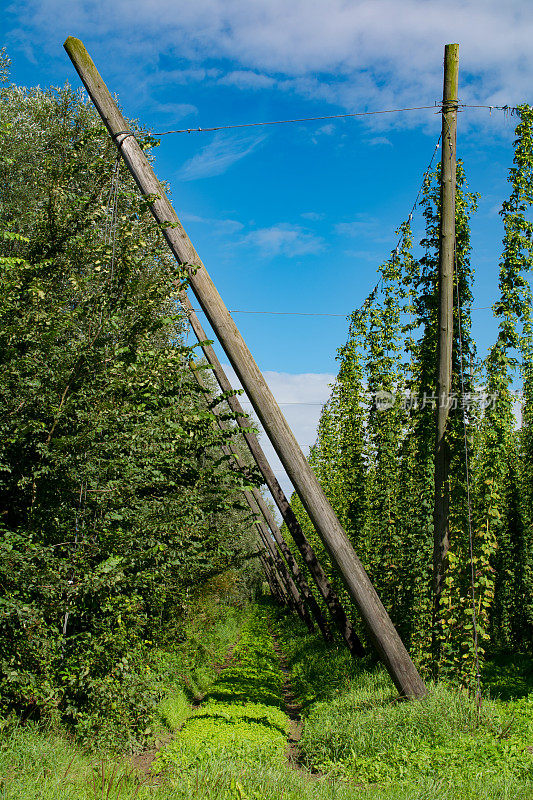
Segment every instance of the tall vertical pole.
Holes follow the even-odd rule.
[[[178,263],[188,266],[189,284],[238,376],[266,433],[273,445],[311,520],[327,549],[366,625],[368,634],[397,688],[403,696],[414,699],[425,696],[426,688],[419,674],[342,526],[290,428],[236,325],[187,234],[143,151],[122,115],[82,42],[69,36],[64,46],[122,157],[143,195],[151,197],[150,209]]]
[[[459,44],[446,44],[444,56],[444,76],[442,110],[442,152],[441,171],[438,294],[439,299],[437,355],[438,359],[435,457],[433,583],[433,652],[436,663],[439,653],[440,609],[447,555],[449,547],[449,473],[450,461],[448,437],[448,425],[452,384],[453,304],[453,289],[455,256],[456,142],[458,95]]]

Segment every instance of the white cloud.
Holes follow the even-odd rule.
[[[270,88],[275,84],[275,80],[270,76],[247,70],[236,70],[228,73],[219,79],[218,83],[222,85],[232,85],[244,89],[259,89]]]
[[[494,104],[514,104],[531,98],[531,76],[533,72],[533,17],[529,0],[451,0],[446,4],[432,0],[336,0],[254,0],[183,0],[116,0],[112,5],[104,0],[19,0],[8,7],[7,19],[16,22],[6,42],[22,48],[36,41],[59,57],[58,43],[67,32],[86,38],[88,44],[107,52],[114,69],[138,74],[144,64],[153,73],[159,55],[164,54],[166,59],[189,60],[192,70],[204,58],[230,59],[236,66],[229,73],[243,86],[275,79],[279,87],[306,96],[337,103],[348,109],[365,107],[382,108],[431,103],[441,95],[443,43],[459,40],[461,47],[461,100]],[[182,79],[191,79],[195,75],[182,73]]]
[[[335,232],[340,236],[354,238],[358,238],[363,237],[370,238],[374,241],[383,241],[383,227],[381,221],[377,218],[365,213],[358,213],[348,222],[339,222],[334,227]],[[384,240],[388,240],[387,236]]]
[[[264,371],[264,376],[271,390],[306,457],[310,448],[314,444],[322,406],[330,396],[330,384],[336,379],[332,373],[311,373],[297,374],[269,371]],[[287,476],[279,459],[266,434],[262,431],[261,444],[273,469],[285,492],[289,497],[292,492],[292,485]],[[223,364],[224,369],[233,387],[242,388],[230,364]],[[247,413],[252,411],[251,404],[243,394],[239,399]]]
[[[368,140],[368,144],[372,146],[392,146],[392,142],[387,137],[381,136],[376,136]]]
[[[186,222],[209,225],[211,229],[214,229],[217,234],[231,234],[240,231],[244,226],[240,221],[232,219],[207,218],[186,212],[180,215],[182,222]]]
[[[150,85],[155,86],[161,86],[169,84],[181,85],[216,80],[221,75],[221,71],[216,68],[204,68],[194,67],[174,70],[159,71],[150,76]]]
[[[235,138],[215,136],[212,140],[182,166],[179,172],[179,178],[186,181],[215,176],[223,174],[233,165],[254,151],[266,137],[243,137]]]
[[[318,129],[313,127],[311,135],[311,140],[313,144],[317,144],[320,140],[322,136],[330,136],[337,132],[337,127],[332,123],[328,123],[320,126]]]
[[[318,253],[323,249],[324,243],[322,239],[304,229],[300,226],[287,223],[279,223],[270,227],[255,230],[250,232],[241,240],[241,244],[247,244],[256,247],[264,256],[269,257],[282,255],[292,257]]]
[[[180,215],[181,221],[184,222],[198,223],[200,224],[209,223],[210,221],[209,219],[187,212],[182,212]]]
[[[217,233],[227,235],[232,234],[238,232],[242,230],[244,226],[240,221],[231,219],[225,219],[221,220],[213,220]]]
[[[162,114],[167,114],[172,115],[172,117],[178,120],[190,115],[198,113],[198,108],[192,104],[180,103],[161,103],[156,101],[152,101],[152,107],[155,112]]]

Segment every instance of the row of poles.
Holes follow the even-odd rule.
[[[364,623],[369,637],[401,695],[410,698],[422,698],[426,693],[425,686],[366,573],[244,341],[138,142],[126,122],[82,42],[70,36],[64,46],[94,104],[142,194],[155,199],[150,204],[151,211],[178,263],[188,268],[190,286],[226,354],[328,553]],[[255,519],[262,550],[259,555],[272,592],[280,601],[293,607],[311,630],[316,623],[326,641],[332,641],[331,620],[352,655],[361,656],[364,651],[353,625],[294,513],[255,435],[248,426],[247,417],[186,294],[181,291],[180,302],[221,391],[236,420],[243,438],[323,601],[323,607],[318,602],[261,493],[256,489],[245,491],[245,499]],[[445,142],[452,144],[455,139],[450,135],[457,112],[457,80],[453,99],[450,92],[449,66],[457,52],[458,45],[446,45],[443,108],[443,168],[445,157]],[[439,485],[439,499],[446,485],[446,452],[443,446],[443,479]],[[193,372],[200,386],[205,387],[199,366],[192,364]],[[225,455],[238,458],[238,452],[232,443],[225,446]],[[228,427],[219,412],[216,416],[220,428]],[[326,620],[322,607],[328,608],[330,621]],[[451,155],[446,149],[446,158],[455,158],[455,149]],[[439,546],[442,553],[442,537],[439,533]]]

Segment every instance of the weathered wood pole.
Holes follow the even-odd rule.
[[[257,489],[252,489],[252,495],[253,499],[257,505],[257,513],[261,514],[271,532],[275,542],[286,562],[288,569],[300,591],[321,632],[324,639],[329,642],[333,642],[333,637],[320,608],[310,588],[304,578],[298,564],[284,539],[282,534],[265,501],[261,494]],[[306,618],[306,623],[311,631],[312,628]]]
[[[256,516],[256,527],[260,538],[263,543],[269,550],[275,564],[278,572],[284,581],[294,605],[294,609],[305,624],[310,632],[314,632],[314,626],[307,607],[305,604],[303,597],[294,579],[276,548],[275,544],[272,540],[267,526],[261,521],[258,508],[254,504],[252,495],[247,493],[247,501],[254,516]]]
[[[286,590],[291,608],[298,614],[303,621],[310,624],[310,630],[314,629],[307,610],[304,605],[302,598],[286,566],[276,548],[265,525],[260,521],[256,521],[256,527],[260,539],[272,560],[283,587]]]
[[[260,519],[261,512],[258,500],[263,498],[255,487],[250,491],[243,488],[242,493],[247,504],[254,517],[258,517],[255,522],[257,531],[264,548],[270,557],[275,576],[277,580],[289,601],[289,605],[295,610],[311,632],[315,629],[301,593],[296,583],[294,574],[287,568],[270,537],[267,526],[269,525],[268,517],[263,510],[262,516],[267,525]],[[239,463],[239,454],[232,442],[228,440],[226,444],[221,444],[221,452],[229,459],[233,458]],[[198,368],[195,368],[191,360],[189,366],[193,376],[200,388],[207,394],[208,390]],[[228,424],[222,420],[219,412],[213,411],[214,416],[220,430],[225,431],[230,430]],[[264,507],[268,512],[268,507],[264,503]]]
[[[366,625],[369,635],[400,693],[408,698],[422,698],[426,693],[425,686],[320,485],[308,463],[243,339],[177,216],[142,149],[131,132],[80,39],[69,37],[64,46],[110,134],[143,195],[155,198],[149,206],[179,264],[189,265],[189,283],[247,394],[262,424],[317,531],[320,535]]]
[[[180,301],[207,360],[211,366],[215,378],[220,388],[225,395],[226,402],[234,413],[244,439],[287,526],[288,530],[313,578],[346,645],[354,657],[364,654],[363,647],[356,633],[352,622],[348,617],[341,602],[328,579],[325,572],[312,547],[307,539],[293,510],[269,463],[256,435],[250,429],[249,420],[232,388],[231,384],[204,330],[185,293],[181,293]],[[322,630],[321,624],[317,618],[317,623]],[[327,639],[328,634],[323,632]]]
[[[289,573],[298,589],[299,600],[303,605],[297,609],[310,631],[313,631],[313,624],[307,611],[307,607],[311,611],[326,641],[332,641],[332,636],[318,604],[303,576],[298,564],[287,545],[275,520],[272,515],[268,506],[258,489],[254,487],[249,491],[244,492],[245,499],[253,513],[262,516],[287,564]],[[189,365],[192,373],[197,383],[204,392],[208,392],[207,387],[200,373],[201,369],[190,362]],[[236,462],[240,463],[240,456],[234,444],[229,440],[222,448],[224,454],[233,456]],[[213,409],[213,413],[220,429],[224,431],[231,430],[228,422],[222,419],[220,411]]]
[[[293,601],[291,597],[287,586],[277,568],[271,553],[264,542],[260,542],[263,549],[263,557],[267,566],[273,583],[277,590],[278,597],[283,604],[287,605],[290,609],[295,610]]]
[[[435,481],[434,493],[433,608],[433,654],[438,659],[440,623],[440,602],[443,589],[447,554],[449,547],[449,472],[450,462],[448,436],[448,425],[452,384],[453,304],[453,291],[455,252],[456,144],[458,96],[459,44],[446,44],[444,56],[444,74],[442,112],[442,148],[440,190],[441,213],[440,217],[438,291],[439,298],[437,355],[438,363],[434,477]]]
[[[273,597],[281,604],[286,604],[286,598],[282,595],[281,590],[276,577],[275,577],[265,554],[261,553],[259,556],[263,569]]]

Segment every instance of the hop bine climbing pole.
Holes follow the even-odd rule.
[[[81,41],[69,36],[65,43],[65,48],[142,194],[154,198],[150,208],[178,262],[189,267],[189,283],[249,398],[312,522],[323,541],[366,625],[369,635],[400,693],[409,698],[422,698],[427,692],[425,686],[333,510],[277,404],[267,384],[178,218],[136,138],[127,127],[124,119]]]
[[[438,366],[436,395],[437,399],[435,444],[434,529],[433,573],[433,608],[432,647],[435,666],[438,662],[440,635],[440,609],[446,560],[449,547],[449,470],[450,462],[448,436],[448,426],[452,380],[453,306],[453,285],[455,250],[456,140],[458,97],[459,44],[449,44],[445,46],[442,112],[442,147],[441,170],[438,294],[438,329],[437,352]]]

